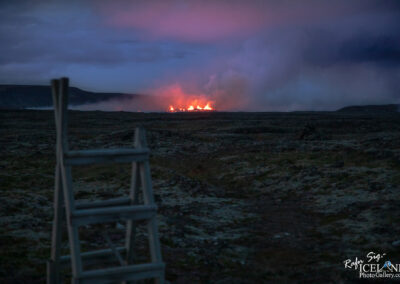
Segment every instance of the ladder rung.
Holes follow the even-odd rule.
[[[117,198],[99,201],[85,202],[77,202],[75,205],[76,209],[82,209],[97,208],[113,206],[124,205],[129,205],[131,201],[131,199],[127,197],[123,197],[121,198]]]
[[[78,226],[90,224],[112,222],[120,220],[147,220],[151,218],[156,214],[157,206],[155,205],[130,205],[128,206],[119,206],[102,208],[86,209],[77,210],[73,212],[71,217],[72,225]]]
[[[127,163],[135,161],[144,161],[148,159],[149,153],[149,148],[141,148],[139,149],[133,148],[131,149],[109,149],[87,150],[69,151],[64,154],[65,159],[64,161],[65,165],[81,165],[97,163],[108,163],[112,162],[117,163]]]
[[[81,273],[81,275],[75,280],[79,280],[79,283],[97,283],[95,284],[114,283],[126,280],[139,280],[149,278],[163,277],[165,267],[165,263],[148,263],[144,264],[140,264],[124,266],[103,269],[91,270],[86,271]]]
[[[89,264],[104,263],[108,260],[110,260],[114,262],[118,262],[114,255],[114,252],[110,249],[101,249],[103,250],[98,250],[81,253],[82,261],[83,259],[84,264]],[[65,255],[60,257],[60,262],[64,265],[70,265],[71,256],[69,255]],[[124,247],[116,247],[117,251],[122,254],[126,254],[126,248]]]

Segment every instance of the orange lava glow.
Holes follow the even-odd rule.
[[[197,100],[194,101],[187,106],[176,106],[170,105],[168,111],[171,112],[191,112],[208,111],[212,111],[215,109],[211,106],[211,102],[207,102],[207,103],[202,105],[197,103]]]
[[[197,91],[193,91],[184,90],[180,84],[176,83],[171,85],[165,86],[155,90],[154,93],[158,94],[158,98],[157,102],[161,108],[168,112],[174,113],[175,112],[205,112],[216,111],[216,103],[212,99],[212,97],[204,93]]]

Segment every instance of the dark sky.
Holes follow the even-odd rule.
[[[153,94],[167,94],[172,92],[209,97],[220,109],[229,110],[330,110],[350,104],[369,104],[400,103],[400,1],[341,0],[329,1],[314,0],[292,1],[265,0],[261,1],[175,1],[169,0],[147,1],[6,1],[0,3],[0,84],[47,84],[52,77],[69,76],[73,85],[87,90]]]

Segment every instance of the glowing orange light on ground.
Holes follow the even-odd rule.
[[[188,106],[187,107],[177,106],[170,105],[168,111],[171,112],[184,112],[203,111],[211,111],[215,109],[212,107],[211,106],[211,102],[207,102],[207,104],[203,106],[201,104],[197,104],[197,102],[193,102],[195,103],[188,104]],[[196,104],[196,108],[195,106]]]

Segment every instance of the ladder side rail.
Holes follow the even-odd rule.
[[[68,78],[61,78],[60,81],[61,85],[60,87],[59,106],[60,104],[59,110],[60,140],[63,152],[64,153],[68,152],[69,149],[68,144],[67,128],[68,114],[68,94],[69,82]]]
[[[58,154],[60,158],[60,166],[62,174],[63,191],[64,191],[65,208],[67,217],[67,224],[71,254],[71,258],[73,277],[74,278],[78,277],[82,272],[82,264],[80,250],[80,244],[79,240],[78,227],[74,226],[71,221],[71,217],[75,209],[73,192],[72,189],[72,185],[71,166],[64,166],[64,153],[68,151],[67,132],[67,122],[68,100],[68,78],[61,78],[61,89],[59,100],[60,107],[59,110],[58,133]]]
[[[149,244],[151,256],[152,263],[163,263],[162,259],[160,241],[159,237],[157,221],[156,216],[158,215],[154,215],[152,219],[147,223],[147,228],[149,240]],[[143,166],[141,169],[141,174],[143,183],[144,199],[145,204],[154,204],[154,199],[152,191],[151,179],[150,172],[149,162],[145,161]],[[165,275],[165,270],[163,270],[159,277],[156,278],[156,283],[160,284],[164,283]]]
[[[158,232],[158,228],[156,220],[156,214],[149,222],[147,226],[149,231],[150,246],[151,254],[153,262],[162,262],[161,252]],[[154,198],[152,193],[151,176],[150,178],[149,166],[148,162],[144,162],[144,166],[141,170],[141,176],[143,181],[144,201],[145,204],[154,204]]]
[[[137,228],[135,220],[128,220],[127,224],[126,241],[126,251],[127,249],[126,262],[128,264],[133,264],[135,257],[134,248],[136,237],[136,228]],[[129,193],[129,197],[132,205],[139,204],[139,191],[141,186],[139,172],[139,164],[136,162],[132,162],[132,172],[130,189]],[[134,145],[135,149],[140,149],[139,136],[137,129],[136,128],[134,139]]]
[[[52,228],[52,238],[51,255],[49,263],[48,261],[47,284],[60,283],[60,272],[61,262],[60,258],[61,254],[60,252],[61,248],[63,219],[65,218],[63,207],[63,197],[61,176],[59,159],[58,155],[58,151],[56,151],[56,159],[57,161],[55,169],[55,181],[54,202],[53,206],[54,208],[54,212]],[[60,85],[58,80],[51,80],[52,89],[52,93],[54,109],[56,131],[57,127],[59,118],[58,112],[59,114],[59,97]]]
[[[147,224],[147,229],[149,237],[149,244],[152,262],[155,263],[162,263],[161,249],[157,223],[155,215]],[[141,163],[140,170],[140,177],[142,182],[142,186],[143,194],[144,204],[150,205],[154,204],[154,196],[152,186],[150,171],[149,160],[148,160]],[[143,128],[137,128],[136,130],[138,134],[138,146],[141,148],[147,148],[147,145],[145,136],[145,132]],[[161,276],[156,278],[156,283],[164,283],[164,269]]]

